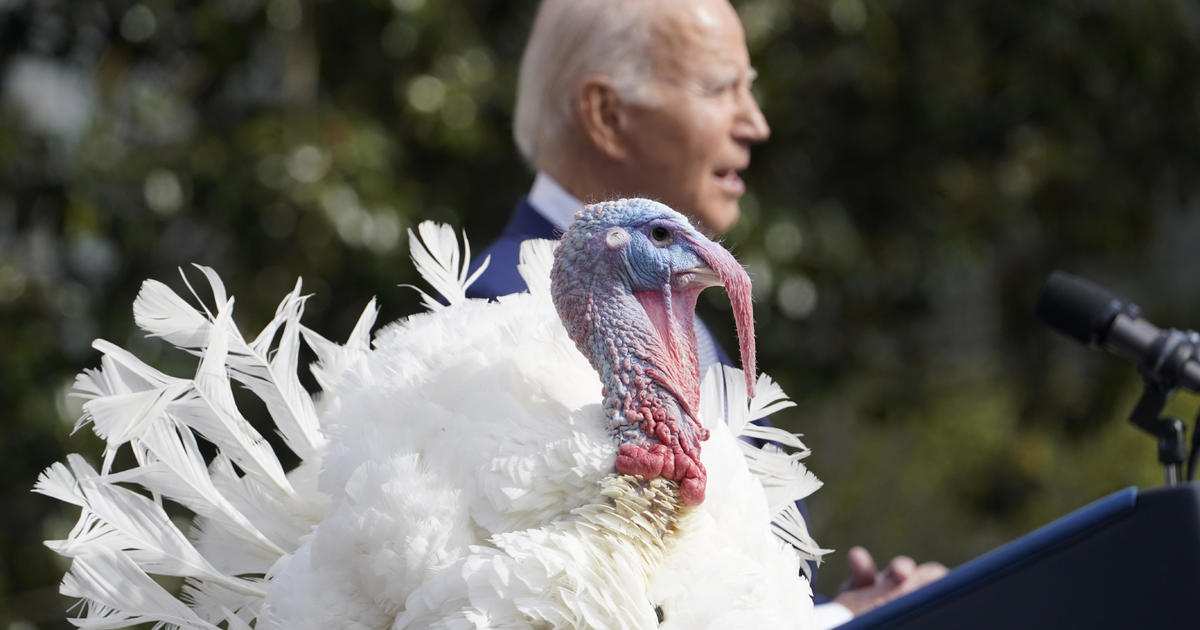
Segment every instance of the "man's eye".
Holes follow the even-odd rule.
[[[705,91],[708,95],[717,96],[730,91],[736,84],[730,83],[722,83],[708,86]]]

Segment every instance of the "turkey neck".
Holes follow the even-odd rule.
[[[618,447],[616,472],[652,479],[660,476],[679,483],[682,500],[692,506],[703,501],[707,474],[700,460],[700,443],[708,438],[708,432],[695,420],[699,399],[699,379],[694,322],[694,309],[699,289],[649,291],[635,293],[620,285],[596,289],[591,293],[583,319],[588,331],[589,359],[602,380],[603,407]]]

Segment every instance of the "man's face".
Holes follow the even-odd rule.
[[[625,130],[628,150],[624,164],[630,193],[653,197],[696,219],[704,231],[716,235],[731,229],[739,215],[739,200],[746,188],[738,173],[749,165],[751,144],[767,139],[770,129],[749,88],[754,76],[739,19],[727,0],[687,0],[663,3],[652,54],[653,77],[650,81],[651,104],[626,104]]]

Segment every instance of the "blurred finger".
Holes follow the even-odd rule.
[[[905,556],[897,556],[891,560],[884,574],[886,578],[895,583],[899,583],[903,582],[913,575],[917,568],[915,561],[911,557]]]
[[[926,584],[937,580],[944,576],[948,571],[947,567],[937,562],[928,562],[922,564],[915,569],[914,579],[918,580],[920,584]]]
[[[858,588],[873,584],[876,579],[877,569],[872,556],[866,549],[860,546],[854,546],[847,552],[847,560],[849,568],[848,588]]]
[[[915,567],[911,575],[900,586],[897,594],[905,594],[918,589],[943,577],[947,571],[946,567],[936,562],[929,562]]]

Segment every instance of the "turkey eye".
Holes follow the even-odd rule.
[[[671,242],[671,232],[666,228],[661,226],[657,226],[651,229],[650,236],[656,243],[667,244]]]

